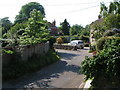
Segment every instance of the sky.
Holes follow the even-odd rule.
[[[64,19],[68,19],[67,20],[71,26],[76,24],[84,26],[91,23],[96,20],[98,19],[98,17],[100,10],[100,2],[103,2],[108,6],[110,2],[114,1],[112,0],[1,0],[0,3],[0,18],[7,17],[9,17],[9,20],[13,22],[14,22],[15,18],[15,16],[19,14],[19,12],[22,6],[30,2],[37,2],[39,3],[44,7],[46,15],[45,16],[47,21],[51,22],[55,20],[56,20],[56,25],[59,26],[62,21],[63,23]]]

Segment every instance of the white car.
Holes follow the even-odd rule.
[[[74,40],[69,43],[68,44],[68,45],[77,46],[77,48],[83,49],[84,48],[84,44],[82,40]]]

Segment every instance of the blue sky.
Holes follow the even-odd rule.
[[[53,22],[51,21],[56,20],[56,23],[58,27],[61,21],[62,22],[63,22],[65,18],[66,20],[67,18],[67,20],[70,24],[71,25],[77,24],[85,26],[85,25],[89,24],[97,19],[100,11],[100,2],[104,2],[107,5],[109,5],[109,1],[110,2],[114,0],[2,0],[0,3],[0,18],[6,17],[10,17],[8,18],[13,22],[15,17],[18,13],[23,5],[27,4],[29,2],[37,2],[41,4],[45,9],[46,17],[45,19],[49,21],[49,22]]]

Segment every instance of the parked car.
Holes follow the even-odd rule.
[[[68,44],[68,45],[77,46],[77,48],[83,49],[84,48],[84,44],[82,40],[74,40],[69,43]]]

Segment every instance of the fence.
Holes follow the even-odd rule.
[[[42,55],[48,52],[49,50],[49,42],[45,43],[44,43],[33,45],[21,47],[16,47],[14,51],[16,51],[19,55],[20,53],[20,57],[17,57],[14,55],[3,54],[2,57],[2,62],[3,64],[7,64],[11,62],[12,62],[12,61],[14,58],[22,61],[26,61],[34,55]]]

